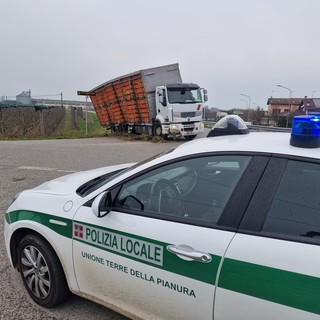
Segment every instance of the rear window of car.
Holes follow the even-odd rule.
[[[263,227],[262,232],[269,233],[273,233],[304,238],[311,238],[320,241],[320,164],[291,160],[288,163],[272,201],[268,214]]]

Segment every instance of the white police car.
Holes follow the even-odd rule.
[[[208,137],[187,143],[144,163],[109,167],[70,175],[43,184],[36,188],[24,191],[15,197],[5,216],[5,238],[8,254],[12,263],[20,272],[26,288],[33,300],[45,307],[51,307],[66,300],[69,291],[107,306],[134,319],[247,319],[320,319],[320,148],[320,118],[317,114],[295,118],[292,137],[286,133],[250,133],[240,118],[232,116],[217,124]]]

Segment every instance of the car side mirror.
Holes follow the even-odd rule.
[[[94,200],[92,204],[92,210],[96,217],[100,218],[103,217],[108,214],[111,210],[112,199],[111,194],[109,191],[105,191],[97,196]]]

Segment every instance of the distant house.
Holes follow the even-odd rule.
[[[311,112],[320,112],[320,98],[309,98],[308,99],[306,95],[304,98],[278,98],[270,97],[267,102],[268,108],[268,116],[274,117],[277,116],[287,116],[293,113],[299,113],[304,114],[306,111]]]

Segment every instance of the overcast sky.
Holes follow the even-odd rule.
[[[248,106],[249,97],[239,95],[243,93],[251,98],[251,108],[265,107],[269,96],[288,98],[290,91],[276,86],[280,84],[292,90],[292,97],[320,97],[320,0],[160,0],[1,0],[0,13],[0,96],[13,96],[30,89],[34,97],[39,96],[56,97],[51,95],[62,93],[64,99],[85,100],[76,95],[77,90],[89,90],[102,83],[118,76],[138,70],[166,64],[179,63],[183,81],[197,83],[208,90],[208,106],[225,109]]]

